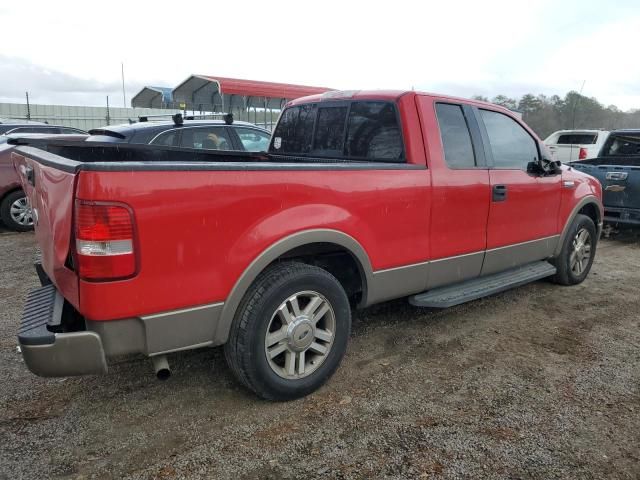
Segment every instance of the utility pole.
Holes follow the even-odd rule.
[[[106,124],[109,125],[110,125],[110,120],[109,101],[109,97],[107,94],[106,99]]]
[[[27,120],[30,120],[31,118],[30,111],[30,107],[29,96],[28,92],[29,91],[25,92],[26,97],[27,115]]]
[[[123,107],[126,108],[127,108],[126,99],[125,89],[124,70],[124,65],[122,61],[121,63],[121,69],[122,85],[123,103]]]

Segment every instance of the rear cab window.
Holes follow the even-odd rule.
[[[600,156],[604,157],[627,156],[640,156],[640,131],[636,132],[627,132],[613,133],[610,135],[602,149]]]
[[[402,134],[395,104],[387,101],[352,100],[354,101],[321,102],[317,104],[306,104],[289,107],[283,113],[273,135],[269,153],[275,154],[338,158],[346,160],[360,160],[386,162],[405,162]]]
[[[559,145],[587,144],[596,144],[597,140],[597,134],[579,133],[569,133],[565,134],[560,134],[556,142],[555,143]]]

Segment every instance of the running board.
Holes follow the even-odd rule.
[[[545,261],[538,261],[526,265],[501,272],[469,280],[453,285],[441,287],[411,296],[408,301],[414,306],[436,308],[446,308],[494,294],[532,282],[556,274],[556,267]]]

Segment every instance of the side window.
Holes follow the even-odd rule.
[[[493,156],[494,168],[503,169],[521,169],[526,170],[528,163],[535,161],[538,157],[538,151],[535,140],[531,137],[527,131],[514,120],[508,116],[497,112],[486,110],[480,110],[481,114],[487,133]]]
[[[62,128],[60,129],[62,134],[85,134],[87,133],[80,130],[71,128]]]
[[[21,127],[13,130],[9,133],[31,133],[52,134],[60,134],[60,129],[56,127]]]
[[[292,154],[304,154],[310,152],[314,125],[317,108],[315,104],[304,104],[306,105],[295,106],[287,109],[283,112],[274,132],[271,151],[275,153]]]
[[[233,150],[233,145],[229,137],[226,127],[204,127],[200,128],[186,128],[182,129],[181,147],[200,149],[213,150]]]
[[[314,138],[314,143],[312,153],[328,155],[341,156],[342,154],[344,139],[344,128],[347,112],[347,107],[319,107]]]
[[[452,104],[436,103],[436,111],[443,147],[445,160],[448,166],[454,168],[470,168],[475,167],[476,163],[471,137],[464,113],[461,106]]]
[[[246,151],[255,152],[262,152],[267,151],[271,136],[267,133],[259,130],[248,128],[239,128],[240,127],[234,129],[238,135],[243,146]]]
[[[176,130],[170,130],[160,134],[153,139],[149,144],[164,146],[175,146],[177,143],[177,138],[180,132]]]
[[[393,104],[382,102],[352,102],[349,115],[346,140],[344,150],[345,156],[372,160],[387,161],[403,161],[403,147],[400,128],[399,128]]]

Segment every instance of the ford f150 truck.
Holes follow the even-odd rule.
[[[268,153],[206,152],[169,147],[26,141],[12,155],[33,209],[36,235],[43,258],[37,269],[43,286],[29,294],[18,336],[25,363],[31,371],[45,377],[105,373],[109,357],[136,352],[152,357],[158,376],[169,376],[167,353],[222,344],[228,364],[241,383],[266,399],[284,400],[304,396],[321,386],[338,367],[350,335],[351,309],[406,296],[417,307],[444,308],[548,276],[564,286],[583,282],[593,262],[602,219],[601,186],[595,179],[551,160],[537,136],[507,109],[482,102],[414,92],[332,92],[288,102],[276,126]]]
[[[593,176],[601,182],[603,188],[604,222],[619,224],[640,225],[640,129],[612,131],[597,158],[581,162],[575,162],[571,164],[573,168]]]

